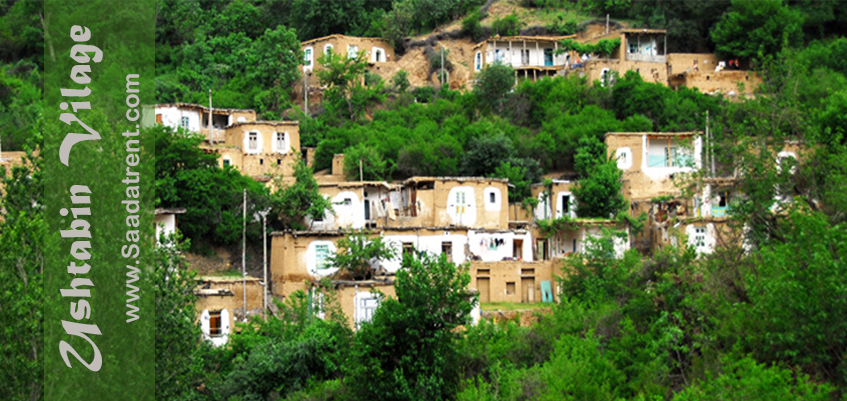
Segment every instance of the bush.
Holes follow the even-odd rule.
[[[481,16],[479,11],[475,11],[468,15],[462,22],[462,32],[463,34],[472,38],[472,40],[476,42],[481,40],[483,35],[483,31],[480,22]]]
[[[506,36],[514,36],[518,35],[520,30],[521,24],[516,15],[512,14],[496,20],[492,24],[492,28],[495,35]]]

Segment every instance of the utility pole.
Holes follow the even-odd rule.
[[[242,242],[242,263],[243,285],[243,300],[244,322],[248,321],[247,320],[246,281],[247,274],[246,269],[246,198],[247,200],[246,187],[243,191],[243,219]]]
[[[212,98],[212,92],[210,88],[209,91],[209,119],[208,123],[209,135],[210,145],[214,145],[213,126],[213,117]]]
[[[444,48],[442,44],[441,49],[441,65],[440,76],[441,86],[445,85],[444,84]]]
[[[304,69],[304,107],[305,113],[308,117],[309,113],[308,94],[309,87],[308,89],[308,74]]]
[[[606,25],[605,34],[607,35],[609,34],[610,26],[610,22],[609,15],[607,12],[606,19]]]
[[[363,182],[363,164],[361,158],[359,161],[360,178],[360,182]]]
[[[265,284],[263,288],[263,313],[267,312],[268,304],[268,288],[269,284],[268,277],[267,254],[267,221],[266,219],[268,211],[262,212],[263,225],[263,259],[264,281]]]

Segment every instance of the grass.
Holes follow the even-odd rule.
[[[499,302],[492,302],[488,303],[482,303],[480,308],[484,311],[505,311],[528,310],[542,310],[551,308],[553,304],[549,303],[540,303],[542,302],[533,303],[500,302]]]
[[[205,274],[205,276],[212,277],[242,277],[242,271],[239,269],[230,269],[228,270],[212,272],[207,274]]]

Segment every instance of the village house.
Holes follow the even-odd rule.
[[[339,57],[354,58],[363,54],[368,63],[368,67],[371,72],[379,75],[384,75],[381,70],[396,60],[393,46],[387,41],[381,38],[356,37],[336,34],[305,41],[300,44],[304,55],[304,63],[302,69],[310,88],[319,88],[319,82],[316,72],[323,68],[318,61],[321,56],[331,54]],[[383,76],[384,80],[390,77]]]
[[[479,72],[487,66],[498,63],[510,66],[515,70],[516,79],[521,78],[534,80],[546,76],[555,76],[568,67],[570,54],[566,52],[560,52],[559,42],[566,39],[574,39],[576,35],[566,36],[513,36],[503,37],[495,36],[477,44],[473,49],[473,57],[472,64],[475,72]]]
[[[212,109],[212,129],[208,129],[209,108],[193,104],[176,103],[156,105],[156,122],[175,129],[182,129],[203,134],[206,139],[205,145],[200,146],[207,152],[217,154],[219,167],[233,166],[244,174],[262,182],[270,182],[270,176],[281,174],[285,177],[291,177],[293,163],[299,156],[300,141],[298,121],[257,121],[255,111],[239,109]]]
[[[234,276],[227,277],[211,276],[202,276],[197,278],[198,287],[193,291],[197,297],[195,307],[197,311],[203,338],[218,347],[227,343],[229,335],[233,333],[236,327],[234,322],[242,322],[246,321],[244,312],[246,307],[248,317],[263,315],[263,284],[258,278]],[[245,301],[245,288],[246,290],[246,306]]]

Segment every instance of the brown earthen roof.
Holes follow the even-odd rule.
[[[411,177],[404,181],[403,182],[403,186],[407,183],[419,182],[436,181],[453,181],[464,182],[468,181],[475,182],[497,182],[508,183],[508,179],[503,178],[485,177],[455,177],[449,176],[441,177],[419,176],[414,176],[416,177]]]
[[[294,120],[274,121],[268,121],[263,120],[259,121],[254,121],[236,122],[226,128],[238,127],[244,125],[259,125],[280,126],[284,126],[299,125],[299,121]]]
[[[200,109],[208,112],[208,107],[202,105],[190,103],[186,103],[176,102],[178,103],[173,103],[157,104],[153,107],[170,107],[187,108],[191,108]],[[255,113],[255,110],[249,109],[223,108],[219,108],[213,107],[213,112],[222,114],[238,112],[250,112]]]
[[[609,132],[604,134],[604,138],[611,136],[641,136],[668,137],[695,136],[701,133],[698,131],[691,131],[687,132]]]
[[[491,37],[483,41],[476,44],[473,48],[475,49],[486,43],[490,42],[513,41],[541,41],[556,42],[561,40],[570,39],[574,39],[578,36],[575,34],[571,35],[551,36],[515,36],[495,37]]]
[[[620,30],[620,32],[625,33],[630,33],[651,34],[667,34],[667,30],[665,29],[649,29],[631,28],[627,28],[629,29],[624,29]]]
[[[303,46],[320,42],[333,39],[345,38],[358,39],[377,40],[382,42],[389,43],[385,39],[378,37],[360,37],[350,36],[339,34],[334,34],[327,36],[316,38],[301,42],[301,46]]]

